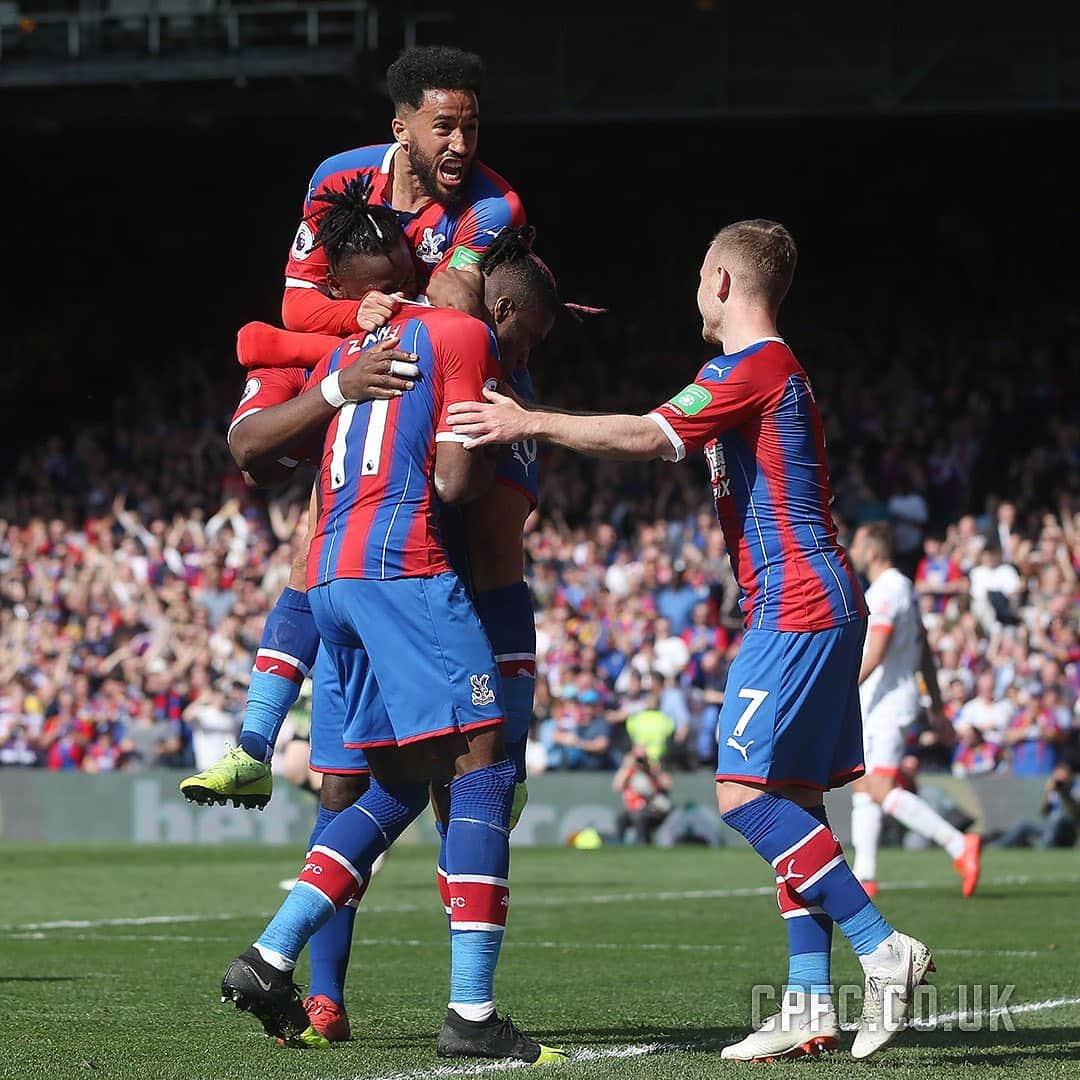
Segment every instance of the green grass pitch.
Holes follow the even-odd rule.
[[[298,871],[298,853],[277,848],[37,848],[7,845],[0,854],[0,1077],[320,1078],[324,1080],[486,1075],[503,1067],[438,1062],[433,1041],[447,1000],[447,933],[433,878],[432,848],[395,851],[373,883],[359,916],[348,989],[354,1041],[323,1052],[285,1051],[263,1038],[256,1022],[218,1003],[218,983],[229,958],[252,941],[283,896],[276,883]],[[784,978],[785,940],[764,865],[749,851],[688,848],[667,851],[611,848],[594,851],[519,849],[514,856],[512,916],[497,982],[499,1004],[538,1038],[571,1049],[576,1060],[558,1071],[568,1077],[714,1078],[765,1067],[722,1064],[717,1050],[746,1032],[752,985]],[[937,957],[936,996],[919,1002],[931,1026],[905,1032],[892,1049],[860,1065],[843,1051],[820,1062],[772,1065],[773,1072],[840,1077],[871,1069],[889,1077],[1080,1077],[1080,860],[1075,852],[989,852],[978,896],[964,902],[944,854],[884,852],[879,903],[894,924],[929,941]],[[977,1030],[958,1030],[955,1013],[1000,1004],[989,989],[1011,985],[1012,1017],[982,1015]],[[857,964],[841,938],[834,943],[835,981],[859,983]]]

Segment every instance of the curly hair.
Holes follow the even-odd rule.
[[[404,51],[388,68],[386,77],[388,92],[396,107],[420,109],[426,90],[469,90],[479,98],[484,76],[483,62],[478,55],[449,46],[419,46]]]

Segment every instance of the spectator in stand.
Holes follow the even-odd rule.
[[[658,613],[664,617],[674,634],[681,635],[690,625],[692,612],[700,602],[708,597],[708,588],[703,586],[695,586],[688,581],[686,561],[681,557],[675,559],[671,566],[671,579],[657,593],[655,602]]]
[[[981,553],[978,565],[972,568],[970,574],[972,609],[984,630],[988,633],[996,627],[1014,625],[1019,621],[1017,605],[1022,586],[1021,578],[1015,567],[1002,561],[1002,549],[995,545],[985,547]]]
[[[945,552],[943,539],[939,536],[931,534],[924,539],[923,548],[924,554],[917,567],[915,575],[915,585],[920,594],[931,597],[935,614],[944,612],[949,598],[959,592],[966,592],[969,587],[968,580],[955,560]]]
[[[726,651],[732,639],[727,629],[717,625],[710,603],[699,600],[692,609],[690,623],[681,635],[689,653],[691,663],[696,665],[707,651],[713,650]]]
[[[654,643],[655,656],[652,662],[652,670],[666,679],[677,679],[686,669],[690,661],[690,652],[684,640],[674,633],[672,624],[666,617],[656,619]]]
[[[965,777],[991,773],[997,769],[1001,759],[1001,749],[997,744],[986,741],[981,730],[972,724],[957,728],[957,740],[951,770],[954,776]]]
[[[699,766],[715,767],[717,748],[717,732],[720,710],[723,704],[729,664],[723,653],[716,648],[710,649],[701,656],[691,682],[695,692],[696,708],[693,727],[693,746]]]
[[[1050,702],[1045,689],[1038,687],[1031,691],[1021,691],[1018,696],[1019,707],[1004,734],[1004,745],[1010,749],[1011,771],[1016,776],[1049,775],[1058,763],[1061,745],[1066,738],[1066,728],[1062,726],[1062,718],[1056,704],[1056,692],[1050,692]]]
[[[600,695],[590,673],[578,670],[573,681],[566,685],[555,707],[553,719],[541,729],[540,735],[546,749],[549,768],[595,770],[609,767],[611,738],[608,724],[601,711]]]
[[[888,516],[894,527],[896,564],[906,574],[913,575],[922,543],[924,529],[929,519],[928,505],[922,492],[926,490],[926,485],[919,469],[912,465],[902,470],[896,491],[887,502]]]
[[[957,727],[972,726],[978,728],[986,740],[1000,745],[1003,741],[1005,731],[1011,726],[1013,710],[1007,701],[995,699],[994,689],[995,679],[992,671],[985,671],[976,679],[976,696],[964,704],[957,716],[956,723]]]

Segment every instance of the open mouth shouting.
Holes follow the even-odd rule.
[[[453,155],[448,155],[440,160],[436,170],[438,179],[441,184],[448,188],[454,189],[458,187],[464,182],[466,170],[465,162],[460,158]]]

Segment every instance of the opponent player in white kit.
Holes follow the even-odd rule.
[[[915,720],[920,700],[916,675],[921,672],[931,699],[931,708],[938,724],[945,724],[933,656],[926,639],[914,585],[893,564],[893,534],[889,524],[874,521],[858,528],[849,551],[853,566],[870,581],[865,596],[870,616],[859,677],[866,773],[853,786],[852,829],[855,875],[872,898],[877,893],[876,866],[883,812],[889,814],[907,828],[942,846],[953,858],[955,869],[962,875],[962,895],[971,896],[977,886],[980,870],[980,836],[963,834],[940,816],[926,801],[897,783],[907,730]]]

